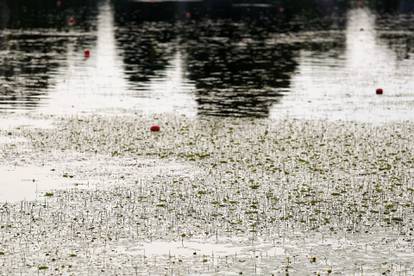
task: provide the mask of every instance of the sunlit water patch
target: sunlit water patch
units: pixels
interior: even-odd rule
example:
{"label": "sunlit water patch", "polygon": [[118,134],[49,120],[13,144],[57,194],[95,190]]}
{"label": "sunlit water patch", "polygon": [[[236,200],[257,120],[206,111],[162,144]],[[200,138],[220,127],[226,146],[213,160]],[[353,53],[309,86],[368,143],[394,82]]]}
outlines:
{"label": "sunlit water patch", "polygon": [[50,196],[54,193],[49,193],[52,189],[56,189],[65,187],[65,181],[56,175],[51,173],[49,168],[38,166],[29,166],[25,167],[15,166],[2,166],[0,169],[1,180],[0,178],[0,202],[18,202],[24,200],[29,201],[37,199],[45,195]]}
{"label": "sunlit water patch", "polygon": [[28,141],[23,138],[19,138],[7,136],[0,136],[0,145],[5,144],[15,144],[27,142]]}
{"label": "sunlit water patch", "polygon": [[142,243],[137,246],[131,246],[131,244],[119,245],[118,251],[124,249],[126,253],[133,255],[144,256],[151,258],[156,257],[160,257],[189,258],[197,255],[204,256],[214,256],[218,257],[233,256],[237,256],[241,257],[246,256],[250,256],[252,252],[257,252],[262,255],[272,256],[283,255],[285,254],[284,249],[274,244],[263,242],[258,242],[250,243],[243,240],[232,240],[228,238],[216,240],[214,239],[194,240],[183,239],[182,241],[161,241],[163,240]]}
{"label": "sunlit water patch", "polygon": [[9,130],[23,128],[33,128],[37,129],[54,128],[52,119],[43,117],[41,118],[22,115],[18,115],[16,116],[4,116],[0,117],[0,129],[3,130]]}

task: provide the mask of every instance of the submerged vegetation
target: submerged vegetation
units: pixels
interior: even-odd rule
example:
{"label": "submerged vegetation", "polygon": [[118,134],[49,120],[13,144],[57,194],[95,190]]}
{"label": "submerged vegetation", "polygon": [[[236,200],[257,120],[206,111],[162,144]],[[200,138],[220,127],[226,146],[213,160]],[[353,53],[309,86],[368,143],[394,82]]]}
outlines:
{"label": "submerged vegetation", "polygon": [[[124,116],[120,117],[80,116],[59,120],[56,129],[15,129],[11,135],[24,137],[30,141],[25,149],[3,145],[3,160],[17,160],[28,163],[65,158],[74,153],[83,155],[92,165],[96,156],[107,156],[118,160],[149,159],[187,164],[194,171],[184,174],[155,173],[143,179],[138,167],[124,162],[125,174],[111,186],[103,179],[95,189],[80,189],[75,186],[69,189],[48,191],[37,202],[3,203],[0,209],[0,257],[2,272],[29,274],[39,270],[47,274],[72,272],[77,275],[105,273],[109,275],[146,273],[184,275],[190,273],[254,274],[309,273],[331,274],[336,272],[361,273],[390,273],[414,271],[411,261],[413,257],[414,179],[414,125],[410,123],[379,125],[346,122],[240,119],[192,119],[162,115],[156,119],[163,128],[160,133],[151,133],[148,128],[155,118]],[[180,247],[189,249],[186,254],[173,253],[147,254],[144,245],[161,241],[171,243],[178,242]],[[193,244],[222,244],[224,249],[204,253]],[[65,173],[62,177],[77,180],[78,172]],[[232,247],[241,249],[227,253]]]}

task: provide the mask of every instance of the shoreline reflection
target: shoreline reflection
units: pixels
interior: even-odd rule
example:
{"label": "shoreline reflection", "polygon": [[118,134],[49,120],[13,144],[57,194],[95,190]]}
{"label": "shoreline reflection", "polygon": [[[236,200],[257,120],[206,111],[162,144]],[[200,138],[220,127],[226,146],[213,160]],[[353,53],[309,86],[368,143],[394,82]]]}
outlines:
{"label": "shoreline reflection", "polygon": [[[406,115],[407,103],[414,102],[410,93],[413,61],[414,37],[409,30],[414,18],[409,12],[414,9],[407,1],[383,1],[381,6],[373,2],[322,0],[264,2],[258,5],[250,1],[222,2],[213,0],[184,3],[140,3],[129,1],[90,0],[86,2],[75,0],[62,2],[46,1],[42,9],[37,9],[40,0],[29,2],[0,0],[0,59],[3,65],[0,71],[0,112],[39,112],[46,113],[117,112],[121,111],[153,113],[182,113],[193,116],[257,117],[352,118],[365,115],[357,111],[367,110],[395,114],[383,116],[412,118]],[[370,98],[371,91],[379,85],[387,91],[382,98]],[[91,57],[85,61],[82,53],[85,48],[91,49]],[[74,18],[76,23],[69,27],[68,18]]]}

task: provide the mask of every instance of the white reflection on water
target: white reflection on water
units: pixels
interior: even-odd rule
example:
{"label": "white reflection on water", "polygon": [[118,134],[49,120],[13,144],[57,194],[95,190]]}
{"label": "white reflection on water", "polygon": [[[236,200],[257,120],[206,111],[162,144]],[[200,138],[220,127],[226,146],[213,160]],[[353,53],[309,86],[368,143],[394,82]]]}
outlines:
{"label": "white reflection on water", "polygon": [[[396,53],[386,45],[386,40],[380,38],[381,34],[394,31],[380,29],[376,24],[376,16],[368,9],[359,8],[348,11],[346,31],[307,32],[318,39],[308,38],[314,41],[323,41],[323,45],[329,45],[329,41],[341,45],[329,47],[325,50],[316,50],[306,47],[307,40],[301,41],[305,47],[299,51],[298,65],[291,77],[290,87],[286,88],[280,101],[272,106],[270,116],[274,118],[287,117],[313,119],[336,119],[383,122],[394,120],[414,120],[414,96],[412,92],[414,88],[413,76],[414,59],[399,59]],[[186,65],[187,52],[177,43],[171,43],[170,48],[175,54],[171,56],[169,63],[162,72],[158,72],[147,81],[135,83],[127,78],[122,58],[123,54],[115,38],[114,11],[108,0],[99,7],[99,15],[97,21],[97,32],[82,33],[72,30],[73,38],[67,45],[66,58],[66,66],[59,67],[53,83],[48,89],[47,97],[43,97],[38,109],[42,113],[59,113],[70,114],[84,112],[99,112],[110,113],[122,110],[149,113],[178,113],[196,116],[197,112],[196,91],[195,83],[188,78],[191,68]],[[83,48],[91,47],[91,58],[83,59]],[[92,41],[96,35],[96,45],[86,46],[86,42],[79,43],[82,39]],[[385,92],[382,96],[375,95],[376,87],[382,87]],[[294,43],[295,34],[291,34],[285,43]],[[220,94],[226,101],[226,91],[219,89]],[[215,96],[214,101],[221,101],[221,97]],[[80,48],[76,44],[84,44]]]}
{"label": "white reflection on water", "polygon": [[192,88],[184,78],[181,54],[178,51],[162,77],[154,78],[144,87],[147,93],[143,94],[139,91],[135,91],[130,83],[126,79],[120,54],[115,42],[115,31],[112,6],[106,1],[100,8],[97,24],[97,38],[96,47],[91,47],[91,58],[84,59],[82,49],[76,49],[74,43],[68,43],[67,66],[61,67],[56,77],[56,85],[50,88],[49,97],[39,110],[41,113],[63,114],[99,112],[111,113],[124,109],[136,110],[140,112],[158,113],[171,112],[177,112],[190,115],[195,113],[195,102],[190,95],[182,92]]}
{"label": "white reflection on water", "polygon": [[45,193],[50,191],[51,189],[55,189],[64,186],[64,181],[60,178],[51,176],[50,168],[39,166],[18,167],[20,166],[0,166],[0,202],[15,202],[23,200],[34,200]]}
{"label": "white reflection on water", "polygon": [[137,92],[139,97],[140,104],[139,109],[145,112],[154,113],[159,113],[163,112],[172,113],[180,113],[193,116],[197,113],[197,109],[193,92],[196,89],[194,83],[187,79],[185,75],[186,72],[184,66],[185,59],[178,49],[163,75],[159,77],[154,77],[147,83],[142,84]]}
{"label": "white reflection on water", "polygon": [[124,77],[122,67],[122,62],[119,58],[115,44],[113,18],[113,12],[110,5],[106,2],[100,9],[97,26],[97,40],[96,47],[91,49],[91,57],[88,59],[84,59],[82,49],[75,50],[73,43],[68,44],[67,67],[62,67],[56,78],[57,84],[51,88],[50,95],[48,102],[41,111],[47,113],[59,113],[88,112],[106,108],[127,107],[129,101],[125,101],[125,96],[127,89],[127,84]]}
{"label": "white reflection on water", "polygon": [[272,256],[281,255],[285,254],[285,250],[281,247],[276,247],[275,245],[261,241],[254,244],[246,245],[242,239],[232,238],[234,239],[223,239],[223,241],[218,242],[210,239],[202,240],[192,240],[183,242],[179,241],[157,241],[147,242],[133,246],[125,245],[120,246],[119,250],[125,251],[133,255],[144,255],[149,257],[158,256],[164,256],[189,257],[194,256],[194,252],[199,255],[210,256],[229,256],[233,255],[245,256],[251,255],[252,252],[258,252]]}
{"label": "white reflection on water", "polygon": [[[316,119],[335,119],[380,122],[398,120],[414,120],[414,114],[411,112],[414,106],[414,97],[412,93],[414,86],[412,80],[414,76],[412,69],[414,65],[413,60],[397,60],[396,54],[382,41],[378,37],[375,24],[375,16],[367,9],[355,9],[349,11],[347,27],[345,33],[346,41],[344,53],[338,53],[338,49],[333,49],[317,54],[308,50],[301,50],[299,61],[298,73],[292,78],[292,87],[283,99],[281,105],[272,107],[272,117],[281,117],[281,114],[296,118]],[[376,87],[383,87],[384,95],[375,95]]]}

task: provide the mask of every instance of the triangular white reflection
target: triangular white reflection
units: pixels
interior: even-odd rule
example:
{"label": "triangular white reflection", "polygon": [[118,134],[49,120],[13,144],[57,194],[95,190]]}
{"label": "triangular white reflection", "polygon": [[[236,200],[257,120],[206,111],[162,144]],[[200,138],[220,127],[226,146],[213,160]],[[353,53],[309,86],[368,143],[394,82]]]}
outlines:
{"label": "triangular white reflection", "polygon": [[[104,109],[129,108],[133,107],[131,101],[126,101],[127,91],[127,83],[124,76],[122,65],[116,46],[114,34],[113,11],[108,1],[99,6],[99,14],[97,20],[97,36],[96,47],[90,47],[91,57],[86,60],[83,56],[83,49],[75,48],[76,39],[72,42],[68,43],[67,50],[67,65],[60,68],[56,78],[56,84],[50,88],[50,97],[46,100],[47,102],[40,111],[47,113],[64,113],[95,112]],[[94,33],[85,34],[76,31],[72,31],[74,36],[80,39],[85,40],[93,38]]]}
{"label": "triangular white reflection", "polygon": [[[413,76],[412,69],[413,60],[398,61],[396,53],[392,50],[380,39],[376,29],[376,17],[370,10],[363,8],[349,10],[347,17],[347,26],[344,33],[346,41],[342,52],[341,48],[318,52],[307,50],[301,50],[298,60],[299,66],[296,73],[292,78],[292,85],[290,91],[282,100],[280,105],[274,106],[271,116],[277,118],[285,116],[296,118],[315,119],[334,119],[379,122],[408,119],[414,119],[414,114],[406,103],[413,102],[413,96],[405,92],[413,88],[411,80]],[[385,91],[383,96],[378,97],[375,93],[376,87],[382,87]],[[331,39],[339,41],[340,37]]]}

